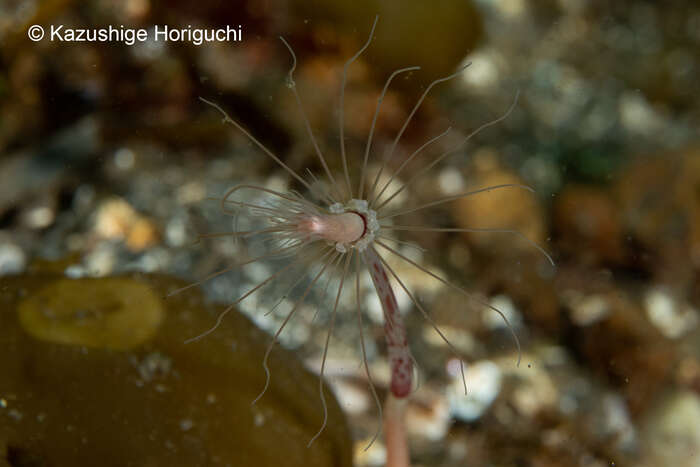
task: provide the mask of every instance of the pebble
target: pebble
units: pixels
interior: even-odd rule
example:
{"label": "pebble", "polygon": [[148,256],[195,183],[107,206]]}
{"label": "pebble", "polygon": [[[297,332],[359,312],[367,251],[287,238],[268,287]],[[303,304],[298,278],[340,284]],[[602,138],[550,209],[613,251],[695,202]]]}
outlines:
{"label": "pebble", "polygon": [[368,446],[372,440],[369,437],[355,442],[354,447],[354,457],[356,465],[360,466],[375,467],[384,466],[386,463],[386,448],[382,441],[378,439],[374,441],[372,445],[368,448]]}
{"label": "pebble", "polygon": [[452,421],[450,410],[450,406],[445,395],[425,389],[422,389],[412,396],[406,408],[405,419],[406,428],[409,436],[417,436],[432,441],[440,441],[444,439],[447,434]]}
{"label": "pebble", "polygon": [[488,307],[484,307],[482,317],[483,322],[487,328],[492,330],[505,328],[509,326],[516,328],[522,326],[522,319],[521,314],[514,304],[510,297],[503,295],[497,295],[492,297],[489,304],[493,307],[501,312],[503,316]]}
{"label": "pebble", "polygon": [[16,244],[7,241],[0,243],[0,276],[4,275],[17,274],[23,272],[27,264],[27,260],[25,252]]}
{"label": "pebble", "polygon": [[451,380],[447,390],[447,398],[449,405],[449,412],[456,419],[467,422],[472,422],[480,418],[489,408],[500,392],[502,383],[502,373],[498,365],[488,360],[484,360],[465,366],[465,375],[467,386],[467,394],[464,393],[464,386],[459,367],[459,361],[453,358],[448,364],[448,371]]}
{"label": "pebble", "polygon": [[100,242],[97,247],[84,257],[84,266],[87,274],[95,277],[106,276],[113,272],[119,255],[116,245],[112,242]]}
{"label": "pebble", "polygon": [[[451,204],[453,218],[457,226],[466,229],[480,228],[489,229],[515,229],[531,241],[539,245],[543,245],[545,228],[542,208],[534,194],[522,188],[514,187],[504,187],[460,199]],[[523,184],[523,180],[515,173],[499,165],[497,156],[493,151],[483,150],[475,154],[474,161],[475,169],[468,188],[470,190],[505,184]],[[504,253],[516,251],[529,252],[536,251],[528,241],[510,233],[480,232],[466,232],[462,234],[472,244],[489,251]]]}
{"label": "pebble", "polygon": [[117,168],[123,171],[131,170],[134,166],[135,161],[136,157],[134,151],[129,148],[124,147],[117,150],[114,154],[114,163]]}
{"label": "pebble", "polygon": [[43,229],[49,226],[55,221],[56,213],[52,207],[44,205],[39,205],[28,210],[23,216],[25,224],[31,229]]}
{"label": "pebble", "polygon": [[103,202],[98,208],[93,226],[94,231],[98,236],[103,238],[123,241],[131,251],[141,251],[156,244],[158,240],[157,229],[152,221],[137,213],[135,209],[127,202],[120,198],[114,198]]}
{"label": "pebble", "polygon": [[698,324],[698,311],[688,305],[684,306],[673,299],[668,292],[659,288],[648,291],[645,297],[645,307],[647,316],[651,322],[655,326],[668,338],[674,339],[678,338],[694,329]]}
{"label": "pebble", "polygon": [[134,358],[131,362],[137,369],[140,376],[144,381],[149,382],[159,377],[167,375],[172,370],[172,359],[165,355],[159,352],[153,352],[146,355],[139,361]]}
{"label": "pebble", "polygon": [[589,326],[604,319],[610,312],[610,306],[606,297],[601,294],[595,294],[587,295],[577,290],[570,289],[562,292],[562,299],[569,307],[572,321],[579,326]]}
{"label": "pebble", "polygon": [[635,428],[632,422],[628,408],[623,398],[616,394],[611,393],[605,395],[602,399],[602,407],[604,415],[602,431],[612,438],[617,446],[623,451],[632,452],[637,448],[637,436]]}
{"label": "pebble", "polygon": [[[351,416],[373,411],[375,403],[370,393],[367,385],[360,386],[356,382],[349,379],[341,378],[333,378],[328,380],[344,412]],[[318,372],[320,367],[309,367],[313,371]]]}
{"label": "pebble", "polygon": [[619,108],[620,121],[625,129],[631,133],[642,134],[647,134],[658,133],[663,130],[666,123],[664,117],[655,110],[651,103],[647,101],[643,95],[637,92],[628,91],[623,93],[618,102]]}
{"label": "pebble", "polygon": [[[440,323],[439,328],[440,331],[454,348],[466,355],[473,354],[478,347],[479,343],[472,333],[460,327],[456,327]],[[440,348],[449,349],[446,341],[437,333],[435,329],[430,323],[425,323],[422,329],[422,337],[427,344]]]}
{"label": "pebble", "polygon": [[[560,391],[549,371],[540,365],[529,363],[525,365],[515,366],[512,357],[504,357],[498,360],[498,364],[504,374],[510,376],[517,377],[517,385],[509,394],[509,402],[522,416],[531,419],[543,410],[555,408],[559,405],[560,397]],[[522,362],[536,362],[540,360],[536,355],[528,354],[523,354]]]}
{"label": "pebble", "polygon": [[700,449],[700,397],[696,393],[689,391],[677,391],[664,398],[659,407],[648,416],[644,422],[644,436],[643,443],[651,454],[651,461],[648,465],[662,465],[680,467],[698,467],[698,453]]}

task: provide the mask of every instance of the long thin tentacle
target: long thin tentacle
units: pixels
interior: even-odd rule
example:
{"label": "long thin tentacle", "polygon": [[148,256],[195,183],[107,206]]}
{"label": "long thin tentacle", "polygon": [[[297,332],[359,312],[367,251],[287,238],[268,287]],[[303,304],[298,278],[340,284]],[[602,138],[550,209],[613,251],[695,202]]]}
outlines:
{"label": "long thin tentacle", "polygon": [[455,152],[461,148],[473,137],[485,129],[499,123],[508,117],[516,106],[519,96],[519,90],[515,96],[513,102],[503,115],[493,120],[483,124],[474,130],[469,134],[460,142],[444,152],[425,167],[418,171],[411,179],[398,189],[386,200],[382,204],[382,206],[388,203],[425,173],[432,169],[439,162],[449,155]]}
{"label": "long thin tentacle", "polygon": [[411,242],[407,241],[400,240],[392,237],[381,235],[375,235],[375,238],[381,239],[394,242],[416,250],[422,253],[428,251],[424,248]]}
{"label": "long thin tentacle", "polygon": [[363,198],[365,180],[366,170],[368,159],[376,123],[380,111],[381,105],[387,92],[389,86],[394,77],[401,73],[411,71],[415,71],[420,69],[419,65],[395,70],[388,78],[377,100],[375,111],[370,128],[365,150],[358,193],[358,198]]}
{"label": "long thin tentacle", "polygon": [[427,208],[474,195],[479,193],[488,192],[498,189],[507,188],[520,188],[532,192],[535,190],[528,186],[520,184],[499,184],[459,194],[440,198],[431,202],[404,210],[376,216],[378,220],[391,218],[403,215]]}
{"label": "long thin tentacle", "polygon": [[[295,263],[291,263],[277,271],[255,286],[232,303],[218,315],[216,322],[211,328],[198,335],[186,340],[185,343],[186,344],[202,339],[218,328],[225,317],[236,305],[256,292],[272,280],[277,277],[285,271],[295,265]],[[328,248],[325,253],[319,257],[315,258],[317,260],[322,259],[333,251],[333,249]]]}
{"label": "long thin tentacle", "polygon": [[266,228],[254,230],[242,231],[238,230],[222,232],[211,232],[203,234],[198,234],[196,240],[192,243],[197,244],[203,239],[218,238],[228,237],[245,238],[252,236],[269,233],[276,233],[288,230],[282,227],[274,227],[270,228]]}
{"label": "long thin tentacle", "polygon": [[461,67],[455,72],[442,78],[437,79],[430,83],[413,108],[394,140],[384,159],[379,171],[376,176],[369,194],[370,201],[370,205],[374,204],[376,200],[375,191],[380,177],[393,155],[400,139],[410,122],[412,118],[420,106],[431,89],[438,84],[450,80],[462,72],[472,64],[468,63]]}
{"label": "long thin tentacle", "polygon": [[317,433],[311,438],[307,445],[308,448],[320,435],[327,425],[328,413],[327,405],[323,391],[324,383],[324,372],[330,340],[334,327],[339,302],[343,289],[348,269],[351,259],[355,253],[354,250],[351,254],[347,254],[334,304],[328,331],[327,334],[324,349],[319,377],[319,393],[323,408],[323,421],[321,426]]}
{"label": "long thin tentacle", "polygon": [[[321,297],[321,303],[325,303],[326,296],[331,283],[333,278],[333,274],[328,274],[328,278],[322,292]],[[331,269],[335,267],[338,262],[339,262],[342,256],[338,255],[331,265]],[[311,320],[311,322],[314,322],[320,310],[320,307],[317,307]]]}
{"label": "long thin tentacle", "polygon": [[311,179],[313,184],[312,186],[317,186],[319,187],[318,191],[316,195],[319,199],[325,199],[326,202],[333,203],[333,198],[323,185],[320,184],[318,179],[309,168],[306,168],[307,173]]}
{"label": "long thin tentacle", "polygon": [[266,254],[246,261],[241,263],[237,263],[212,273],[199,280],[170,292],[165,296],[166,298],[173,296],[191,288],[202,284],[213,278],[237,268],[259,261],[271,258],[277,256],[281,253],[296,247],[304,248],[297,244],[283,247]]}
{"label": "long thin tentacle", "polygon": [[457,351],[439,328],[435,322],[401,280],[394,270],[390,267],[383,257],[379,256],[384,266],[391,274],[421,313],[426,320],[433,328],[441,338],[448,346],[454,355],[460,362],[460,368],[464,387],[465,395],[467,392],[466,379],[465,377],[463,360],[462,360]]}
{"label": "long thin tentacle", "polygon": [[522,354],[520,342],[512,326],[504,313],[488,303],[473,296],[460,287],[451,283],[418,264],[404,255],[380,241],[375,241],[375,243],[381,246],[401,259],[409,263],[423,272],[462,294],[470,300],[474,301],[498,313],[504,321],[508,328],[514,340],[517,349],[518,355],[516,366],[520,365]]}
{"label": "long thin tentacle", "polygon": [[310,191],[313,191],[312,187],[306,181],[256,138],[240,124],[234,120],[217,104],[202,97],[198,97],[201,101],[211,106],[220,112],[224,117],[224,122],[232,124],[248,138],[252,142],[286,171]]}
{"label": "long thin tentacle", "polygon": [[[264,316],[267,316],[273,312],[291,293],[307,276],[304,274],[299,274],[294,281],[285,291],[278,299],[275,304],[269,310],[264,313]],[[332,268],[340,257],[338,255],[331,263],[330,267]],[[318,307],[314,316],[311,321],[314,320],[319,308]],[[329,273],[329,283],[332,276]],[[325,295],[325,289],[324,292]]]}
{"label": "long thin tentacle", "polygon": [[[307,287],[301,297],[297,301],[273,336],[271,341],[266,350],[263,360],[262,365],[266,375],[266,381],[263,389],[259,395],[252,401],[251,405],[256,404],[259,399],[263,396],[269,386],[270,378],[270,371],[267,363],[271,352],[279,336],[289,321],[296,312],[310,291],[334,259],[339,253],[334,254],[331,259],[326,261],[320,271],[316,274],[311,282]],[[325,257],[334,250],[332,247],[324,256]]]}
{"label": "long thin tentacle", "polygon": [[321,164],[332,185],[336,190],[338,198],[330,197],[331,203],[337,202],[340,197],[340,193],[337,189],[338,185],[329,168],[318,144],[317,140],[314,135],[309,121],[305,111],[294,80],[293,75],[296,68],[297,61],[296,56],[292,48],[286,40],[281,36],[279,36],[280,39],[290,52],[293,60],[293,64],[288,73],[288,85],[292,91],[296,100],[299,111],[310,139]]}
{"label": "long thin tentacle", "polygon": [[439,228],[419,226],[386,225],[382,225],[381,228],[386,230],[403,231],[432,232],[449,232],[494,233],[506,233],[516,235],[523,239],[542,254],[547,259],[551,266],[556,267],[556,265],[552,257],[543,248],[533,241],[517,230],[511,229],[483,228]]}
{"label": "long thin tentacle", "polygon": [[[241,190],[251,190],[258,191],[276,196],[287,202],[303,205],[312,212],[318,213],[318,207],[301,196],[297,195],[293,191],[291,194],[287,194],[267,188],[248,184],[241,184],[231,188],[225,192],[224,196],[221,199],[221,206],[222,210],[225,209],[225,203],[243,204],[244,203],[229,199],[233,194]],[[272,209],[263,207],[253,206],[262,209]]]}
{"label": "long thin tentacle", "polygon": [[[435,142],[439,139],[448,134],[452,127],[448,127],[445,131],[438,135],[430,139],[422,145],[415,150],[409,157],[405,159],[395,172],[394,172],[375,198],[375,203],[378,202],[381,197],[391,184],[393,181],[412,160],[421,152],[427,147]],[[386,203],[383,202],[374,209],[377,211],[383,207]]]}
{"label": "long thin tentacle", "polygon": [[230,200],[224,200],[225,203],[234,207],[234,209],[222,208],[221,211],[224,214],[235,216],[239,214],[239,209],[235,208],[245,208],[251,210],[250,212],[260,213],[264,213],[264,215],[276,218],[279,218],[287,220],[291,220],[293,216],[275,207],[269,206],[263,206],[247,202]]}
{"label": "long thin tentacle", "polygon": [[381,403],[376,390],[371,374],[368,363],[364,337],[361,306],[360,281],[361,264],[359,254],[356,258],[356,300],[358,324],[360,338],[360,342],[362,354],[362,361],[368,381],[378,412],[378,421],[377,428],[374,435],[368,444],[364,449],[365,452],[372,446],[381,433],[382,422],[383,416]]}
{"label": "long thin tentacle", "polygon": [[[208,197],[207,200],[216,201],[220,203],[220,211],[224,214],[234,216],[234,218],[239,215],[241,209],[235,209],[236,208],[245,208],[252,211],[265,212],[272,216],[283,218],[292,218],[289,216],[285,216],[284,213],[275,207],[269,206],[264,206],[247,202],[228,199],[226,198]],[[228,207],[229,205],[234,207],[234,209],[230,209]]]}
{"label": "long thin tentacle", "polygon": [[343,168],[347,186],[347,192],[350,198],[354,197],[350,179],[345,149],[344,130],[344,99],[348,68],[364,51],[369,45],[373,37],[375,28],[380,16],[376,15],[367,40],[360,50],[348,60],[346,62],[343,69],[340,94],[339,123],[340,149]]}

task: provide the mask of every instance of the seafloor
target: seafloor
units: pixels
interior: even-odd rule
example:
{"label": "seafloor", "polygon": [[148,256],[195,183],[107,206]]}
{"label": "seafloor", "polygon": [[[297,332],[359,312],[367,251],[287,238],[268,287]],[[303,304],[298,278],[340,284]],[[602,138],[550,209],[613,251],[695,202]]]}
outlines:
{"label": "seafloor", "polygon": [[[391,264],[456,350],[447,346],[405,294],[398,293],[418,371],[405,415],[414,466],[700,466],[700,6],[695,2],[617,2],[494,0],[421,2],[344,1],[331,4],[312,0],[247,2],[4,0],[0,9],[0,465],[384,465],[382,437],[367,450],[379,417],[363,368],[353,280],[341,299],[324,374],[338,401],[329,400],[330,424],[309,450],[305,446],[323,421],[316,378],[320,367],[339,275],[335,268],[311,291],[279,337],[286,350],[272,350],[271,387],[256,406],[249,406],[264,383],[263,357],[268,340],[251,322],[273,335],[319,267],[294,257],[236,266],[265,252],[275,240],[260,235],[240,240],[205,235],[261,227],[261,216],[227,215],[216,199],[238,183],[309,193],[200,97],[217,103],[297,172],[324,176],[286,78],[292,60],[277,36],[284,35],[297,53],[295,80],[310,123],[334,173],[340,173],[338,106],[343,64],[365,42],[374,14],[380,14],[375,40],[348,70],[344,112],[346,146],[353,179],[357,180],[377,98],[393,69],[417,64],[422,70],[398,76],[388,91],[374,133],[368,173],[373,175],[427,84],[469,62],[470,66],[451,81],[436,85],[414,115],[387,166],[390,175],[423,143],[451,127],[451,131],[404,168],[390,190],[413,181],[393,202],[403,210],[443,197],[498,184],[525,184],[535,190],[497,189],[393,218],[394,225],[503,230],[499,232],[394,231],[397,251],[470,292],[470,299],[384,250]],[[27,39],[29,26],[87,27],[242,27],[243,41],[233,43],[139,42],[134,44]],[[369,365],[381,399],[388,385],[381,311],[368,278],[362,278],[360,300]],[[289,270],[237,306],[218,330],[191,345],[183,342],[211,327],[221,309],[292,261]],[[425,174],[420,170],[479,126],[503,115],[516,102],[505,120],[483,130]],[[522,364],[508,329],[485,302],[505,313],[522,345]],[[173,297],[164,294],[224,268],[231,270]],[[457,357],[466,363],[467,396],[463,393]],[[553,256],[555,268],[531,241]]]}

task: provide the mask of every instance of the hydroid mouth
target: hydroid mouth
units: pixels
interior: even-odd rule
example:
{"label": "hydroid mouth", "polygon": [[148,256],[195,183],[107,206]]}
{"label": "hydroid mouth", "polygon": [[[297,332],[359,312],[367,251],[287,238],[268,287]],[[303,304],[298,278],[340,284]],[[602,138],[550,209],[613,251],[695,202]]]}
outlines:
{"label": "hydroid mouth", "polygon": [[352,242],[340,243],[336,243],[336,250],[343,253],[347,252],[348,248],[356,249],[361,252],[365,250],[371,243],[374,239],[375,235],[379,230],[380,226],[377,217],[376,211],[370,209],[367,200],[352,199],[344,205],[340,203],[335,203],[329,207],[329,211],[334,214],[340,214],[351,213],[356,215],[362,219],[363,225],[362,233]]}
{"label": "hydroid mouth", "polygon": [[359,213],[352,211],[347,211],[342,213],[323,215],[314,215],[306,217],[302,217],[297,224],[297,229],[305,235],[316,236],[332,244],[341,245],[350,245],[361,239],[366,229],[364,218]]}

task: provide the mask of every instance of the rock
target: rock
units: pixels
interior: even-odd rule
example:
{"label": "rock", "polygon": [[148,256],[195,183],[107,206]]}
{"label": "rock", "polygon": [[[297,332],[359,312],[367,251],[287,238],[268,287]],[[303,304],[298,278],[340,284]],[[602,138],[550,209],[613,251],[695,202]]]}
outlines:
{"label": "rock", "polygon": [[609,312],[609,305],[608,298],[603,294],[586,294],[574,289],[569,289],[561,292],[563,301],[569,309],[572,322],[578,326],[588,326],[604,319]]}
{"label": "rock", "polygon": [[[558,404],[561,399],[561,388],[557,386],[550,369],[536,363],[521,364],[519,367],[515,366],[512,356],[498,358],[496,362],[502,373],[503,379],[515,377],[517,382],[508,392],[507,396],[508,404],[520,413],[526,419],[533,420],[537,417],[552,411]],[[538,362],[538,358],[532,354],[527,353],[522,356],[523,362]]]}
{"label": "rock", "polygon": [[[542,246],[545,236],[544,216],[535,194],[521,188],[509,187],[485,192],[464,198],[454,202],[452,212],[454,220],[458,227],[468,229],[515,229],[532,242]],[[535,248],[524,239],[510,233],[478,232],[476,233],[465,233],[464,237],[479,248],[497,255],[509,256],[524,252],[539,254]],[[477,158],[476,168],[471,185],[466,191],[504,184],[523,184],[522,180],[514,173],[499,166],[492,154],[483,154]]]}
{"label": "rock", "polygon": [[240,313],[230,312],[217,330],[203,339],[187,345],[183,342],[210,327],[222,306],[204,305],[200,295],[191,289],[164,300],[163,295],[183,285],[165,276],[141,276],[71,281],[61,276],[44,273],[3,278],[4,287],[0,293],[0,341],[4,343],[0,361],[4,376],[0,379],[0,457],[15,465],[166,465],[351,466],[352,446],[347,426],[335,399],[327,392],[329,419],[324,431],[309,448],[307,444],[323,423],[323,414],[318,393],[318,379],[307,371],[293,355],[277,346],[270,355],[271,386],[255,405],[250,404],[265,386],[265,374],[261,365],[269,338]]}
{"label": "rock", "polygon": [[[499,295],[506,296],[516,309],[522,313],[524,321],[534,322],[541,328],[550,332],[556,332],[563,326],[560,311],[560,304],[554,279],[550,276],[553,269],[548,263],[540,262],[543,267],[539,268],[528,261],[521,262],[512,257],[503,257],[483,261],[484,264],[477,269],[479,273],[476,278],[479,290],[499,290]],[[561,267],[557,266],[557,272],[556,279],[561,273]],[[529,258],[539,260],[538,258]]]}
{"label": "rock", "polygon": [[554,207],[554,224],[560,239],[559,243],[561,251],[579,259],[586,264],[618,263],[623,259],[621,217],[619,211],[612,198],[606,191],[594,187],[573,185],[566,188],[557,196]]}
{"label": "rock", "polygon": [[[489,408],[496,399],[500,392],[502,383],[502,372],[496,364],[487,360],[476,362],[465,366],[465,380],[463,382],[459,366],[459,361],[453,359],[447,367],[451,377],[451,381],[448,388],[447,396],[449,403],[449,413],[456,419],[468,422],[472,422],[480,418]],[[466,395],[464,391],[465,381],[468,385]]]}
{"label": "rock", "polygon": [[666,396],[643,422],[644,444],[648,448],[649,458],[644,466],[669,465],[681,467],[694,467],[698,465],[698,451],[700,447],[700,399],[696,393],[687,391],[678,391]]}
{"label": "rock", "polygon": [[630,238],[651,252],[655,261],[648,261],[644,266],[655,273],[660,282],[678,287],[691,286],[693,270],[700,266],[700,198],[696,189],[700,181],[700,149],[696,147],[688,147],[680,151],[655,157],[641,158],[624,170],[615,188],[623,216],[622,220],[624,229],[630,233]]}
{"label": "rock", "polygon": [[137,213],[131,205],[122,199],[114,198],[104,202],[98,207],[94,223],[94,230],[99,238],[123,240],[129,249],[136,252],[141,251],[160,242],[157,229],[152,221]]}
{"label": "rock", "polygon": [[26,254],[22,248],[8,239],[0,238],[0,276],[11,274],[16,274],[24,271],[27,261]]}
{"label": "rock", "polygon": [[588,326],[580,339],[575,341],[581,356],[594,371],[605,374],[612,384],[624,394],[632,416],[636,415],[645,410],[663,388],[667,386],[672,375],[672,370],[678,359],[679,348],[661,337],[661,333],[644,317],[644,312],[639,304],[618,289],[605,294],[609,313],[604,319]]}
{"label": "rock", "polygon": [[666,338],[672,339],[676,339],[690,332],[698,326],[698,311],[688,304],[678,300],[662,288],[653,288],[645,293],[645,307],[647,316],[650,322],[657,327]]}
{"label": "rock", "polygon": [[450,408],[447,398],[440,392],[426,388],[421,388],[421,390],[412,394],[406,408],[405,417],[406,430],[410,438],[419,438],[419,441],[428,441],[442,443],[447,434],[452,421],[450,415]]}

